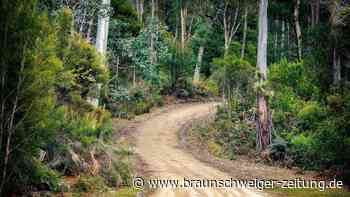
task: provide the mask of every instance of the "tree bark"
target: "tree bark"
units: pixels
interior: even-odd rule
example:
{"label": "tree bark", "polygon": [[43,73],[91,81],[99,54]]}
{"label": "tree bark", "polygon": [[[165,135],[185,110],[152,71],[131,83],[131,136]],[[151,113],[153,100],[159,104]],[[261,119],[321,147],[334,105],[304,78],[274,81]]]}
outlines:
{"label": "tree bark", "polygon": [[276,62],[278,59],[278,31],[277,33],[278,25],[279,23],[277,19],[275,21],[275,26],[274,41],[274,58]]}
{"label": "tree bark", "polygon": [[338,55],[336,47],[334,47],[333,52],[333,84],[334,86],[338,86],[340,85],[341,77],[341,65],[340,56]]}
{"label": "tree bark", "polygon": [[285,22],[282,18],[281,24],[282,22],[282,26],[281,29],[282,27],[281,38],[281,50],[280,48],[281,52],[281,58],[285,57],[284,56],[284,51],[285,37]]}
{"label": "tree bark", "polygon": [[181,25],[181,48],[184,49],[186,44],[186,30],[187,22],[186,24],[187,16],[187,7],[186,3],[182,2],[181,9],[180,9]]}
{"label": "tree bark", "polygon": [[[108,14],[104,13],[104,14],[99,16],[98,19],[97,33],[96,40],[96,48],[99,53],[104,56],[105,56],[107,49],[108,34],[109,26],[109,18]],[[88,101],[97,108],[99,101],[99,96],[102,84],[98,84],[100,83],[96,84],[96,98],[88,98]],[[111,7],[110,6],[110,0],[102,0],[102,5],[103,5],[107,8]]]}
{"label": "tree bark", "polygon": [[246,4],[244,11],[244,21],[243,36],[242,44],[241,53],[241,59],[244,59],[245,54],[246,42],[247,33],[248,25],[247,16],[248,18],[248,7]]}
{"label": "tree bark", "polygon": [[315,25],[318,25],[320,20],[320,0],[316,0],[315,11]]}
{"label": "tree bark", "polygon": [[287,23],[287,35],[286,33],[287,37],[287,57],[289,60],[290,56],[290,25],[291,24]]}
{"label": "tree bark", "polygon": [[294,19],[295,29],[297,40],[298,55],[298,59],[301,60],[302,58],[302,39],[300,23],[299,18],[299,14],[300,0],[294,0]]}
{"label": "tree bark", "polygon": [[312,0],[310,4],[311,10],[311,26],[314,27],[314,26],[319,24],[320,10],[320,0]]}
{"label": "tree bark", "polygon": [[[268,99],[265,93],[260,89],[257,94],[257,140],[257,151],[260,152],[265,151],[271,142],[271,117],[268,106]],[[258,24],[259,28],[258,39],[257,65],[260,73],[260,84],[263,84],[267,79],[267,47],[268,25],[268,15],[267,17],[268,0],[259,0],[259,19]]]}
{"label": "tree bark", "polygon": [[137,16],[140,24],[144,23],[143,22],[144,5],[144,0],[136,0],[135,3],[137,5],[135,5],[137,13]]}
{"label": "tree bark", "polygon": [[156,28],[154,27],[156,22],[155,19],[155,8],[156,10],[155,0],[152,0],[151,3],[152,4],[151,7],[152,8],[151,13],[151,30],[150,47],[150,60],[151,64],[154,64],[156,61],[156,56],[155,43],[155,39],[156,35],[155,34],[155,30]]}
{"label": "tree bark", "polygon": [[230,19],[232,18],[229,12],[228,8],[228,4],[226,3],[223,15],[224,34],[225,41],[224,48],[224,55],[226,56],[228,53],[230,45],[232,41],[233,37],[236,33],[240,25],[240,23],[238,19],[239,11],[239,7],[236,8],[234,15],[233,21]]}
{"label": "tree bark", "polygon": [[89,19],[87,34],[86,39],[87,37],[88,42],[91,42],[92,38],[91,40],[91,33],[93,22],[93,17],[91,17],[90,21]]}
{"label": "tree bark", "polygon": [[[96,39],[96,47],[97,51],[104,55],[106,53],[107,47],[108,32],[109,20],[109,16],[105,16],[107,15],[105,14],[98,16],[97,36]],[[107,7],[111,6],[110,5],[110,0],[102,0],[102,4]]]}
{"label": "tree bark", "polygon": [[197,62],[195,69],[193,80],[194,83],[198,83],[200,79],[200,70],[202,62],[204,51],[204,46],[200,46],[198,53]]}

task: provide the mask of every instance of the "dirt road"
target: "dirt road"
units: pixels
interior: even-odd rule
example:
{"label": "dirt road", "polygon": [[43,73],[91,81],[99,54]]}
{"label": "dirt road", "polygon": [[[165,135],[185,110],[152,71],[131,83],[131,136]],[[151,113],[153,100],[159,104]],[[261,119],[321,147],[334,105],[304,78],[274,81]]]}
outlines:
{"label": "dirt road", "polygon": [[[190,104],[182,106],[164,113],[161,113],[140,124],[137,128],[139,132],[136,138],[136,151],[145,164],[146,170],[151,178],[166,179],[179,179],[180,181],[184,178],[193,180],[198,179],[222,179],[234,178],[196,159],[189,153],[182,149],[179,142],[178,133],[182,126],[187,122],[194,118],[199,118],[215,112],[215,103],[207,103],[205,104]],[[246,196],[250,197],[261,196],[265,196],[258,192],[246,189],[232,188],[228,189],[210,188],[165,188],[156,190],[150,197],[233,197]],[[239,166],[231,166],[235,168],[239,168]]]}

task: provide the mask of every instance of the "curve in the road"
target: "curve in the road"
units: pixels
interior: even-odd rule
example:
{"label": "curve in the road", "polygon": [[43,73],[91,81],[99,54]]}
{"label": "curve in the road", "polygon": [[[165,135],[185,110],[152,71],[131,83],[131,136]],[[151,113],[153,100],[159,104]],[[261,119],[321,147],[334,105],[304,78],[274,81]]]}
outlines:
{"label": "curve in the road", "polygon": [[[153,117],[140,124],[137,128],[139,132],[136,138],[136,151],[147,166],[145,170],[150,173],[150,178],[165,179],[176,179],[183,180],[183,178],[192,179],[207,179],[212,180],[217,179],[224,180],[232,177],[210,166],[195,159],[192,155],[181,148],[178,137],[178,133],[182,126],[191,120],[210,115],[215,112],[216,107],[216,103],[206,103],[204,104],[190,104],[179,107]],[[154,197],[231,197],[249,196],[255,197],[263,195],[254,191],[242,188],[176,188],[165,188],[158,189],[150,196]],[[240,166],[231,166],[235,168]]]}

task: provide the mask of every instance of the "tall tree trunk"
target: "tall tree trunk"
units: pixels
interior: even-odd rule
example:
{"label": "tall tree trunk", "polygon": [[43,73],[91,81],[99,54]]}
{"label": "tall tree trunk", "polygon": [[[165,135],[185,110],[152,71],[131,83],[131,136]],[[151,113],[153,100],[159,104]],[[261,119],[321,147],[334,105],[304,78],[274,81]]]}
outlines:
{"label": "tall tree trunk", "polygon": [[341,65],[340,56],[338,55],[336,47],[334,47],[333,52],[333,84],[334,86],[338,86],[340,85],[341,77]]}
{"label": "tall tree trunk", "polygon": [[310,1],[310,5],[311,15],[311,27],[314,27],[315,25],[315,17],[316,19],[315,14],[315,0],[311,0],[313,1]]}
{"label": "tall tree trunk", "polygon": [[[265,150],[271,142],[271,117],[268,106],[268,99],[265,93],[260,89],[257,93],[257,140],[257,151],[261,152]],[[257,65],[260,73],[260,84],[263,84],[267,79],[267,47],[268,25],[268,15],[267,17],[268,0],[259,0],[259,20],[258,24],[259,28],[258,39]]]}
{"label": "tall tree trunk", "polygon": [[187,16],[187,6],[185,2],[182,2],[180,11],[181,25],[181,48],[184,49],[186,44],[186,30],[187,22],[186,24]]}
{"label": "tall tree trunk", "polygon": [[226,8],[225,8],[223,21],[224,25],[224,42],[225,40],[224,45],[224,55],[226,56],[228,52],[229,48],[229,38],[228,23],[226,17]]}
{"label": "tall tree trunk", "polygon": [[246,4],[244,11],[244,21],[243,36],[242,42],[241,55],[241,59],[244,59],[245,54],[246,42],[247,33],[248,25],[247,16],[248,18],[248,7]]}
{"label": "tall tree trunk", "polygon": [[92,38],[91,40],[91,32],[93,23],[93,19],[94,19],[92,16],[88,23],[88,27],[87,34],[86,39],[87,37],[88,42],[91,42]]}
{"label": "tall tree trunk", "polygon": [[[109,20],[109,16],[106,15],[106,12],[98,17],[97,33],[96,42],[96,47],[97,51],[104,55],[106,52],[107,47],[108,31]],[[110,5],[110,0],[102,0],[102,4],[106,7],[109,7]]]}
{"label": "tall tree trunk", "polygon": [[290,57],[290,25],[288,21],[287,23],[287,34],[286,32],[287,38],[287,50],[286,48],[287,52],[287,59],[291,58]]}
{"label": "tall tree trunk", "polygon": [[297,40],[298,55],[298,59],[301,60],[302,58],[302,39],[300,23],[299,18],[299,14],[300,0],[294,0],[294,19],[295,29]]}
{"label": "tall tree trunk", "polygon": [[285,37],[285,22],[282,18],[282,25],[281,29],[282,27],[281,38],[281,50],[280,48],[281,52],[281,58],[285,57],[284,56],[284,51]]}
{"label": "tall tree trunk", "polygon": [[[98,52],[104,56],[105,56],[107,49],[108,34],[109,26],[109,15],[106,13],[102,13],[98,18],[97,32],[96,41],[96,48]],[[96,98],[88,98],[88,101],[93,105],[96,107],[98,106],[99,98],[99,96],[102,84],[97,84],[96,91]],[[110,0],[102,0],[102,4],[105,8],[109,8],[110,6]]]}
{"label": "tall tree trunk", "polygon": [[275,61],[278,61],[278,34],[277,30],[278,28],[279,22],[276,18],[275,22],[275,26],[274,30],[275,28],[274,37],[274,57]]}
{"label": "tall tree trunk", "polygon": [[156,4],[155,0],[152,0],[151,3],[152,4],[151,7],[151,30],[150,47],[150,60],[151,64],[154,64],[156,62],[156,58],[155,41],[155,37],[156,37],[155,33],[156,27],[155,28],[156,23],[155,18],[155,11],[156,7],[155,2]]}
{"label": "tall tree trunk", "polygon": [[227,3],[226,3],[223,15],[224,35],[225,42],[224,45],[224,55],[226,56],[228,53],[230,45],[232,41],[233,37],[236,33],[240,25],[240,21],[238,19],[239,11],[239,7],[236,8],[234,15],[233,22],[231,19],[232,17],[228,14],[230,14],[228,9],[227,11],[228,5]]}
{"label": "tall tree trunk", "polygon": [[315,25],[318,25],[320,20],[320,0],[316,0],[315,11]]}
{"label": "tall tree trunk", "polygon": [[311,24],[313,28],[314,26],[319,24],[320,12],[320,0],[312,0],[310,4],[311,10]]}
{"label": "tall tree trunk", "polygon": [[140,24],[144,23],[143,22],[144,5],[144,0],[136,0],[135,3],[137,5],[135,5],[137,13],[137,16]]}
{"label": "tall tree trunk", "polygon": [[204,46],[200,46],[198,53],[197,61],[194,74],[193,81],[194,83],[198,83],[200,79],[200,72],[203,56],[204,50]]}
{"label": "tall tree trunk", "polygon": [[133,66],[133,87],[136,87],[136,66]]}

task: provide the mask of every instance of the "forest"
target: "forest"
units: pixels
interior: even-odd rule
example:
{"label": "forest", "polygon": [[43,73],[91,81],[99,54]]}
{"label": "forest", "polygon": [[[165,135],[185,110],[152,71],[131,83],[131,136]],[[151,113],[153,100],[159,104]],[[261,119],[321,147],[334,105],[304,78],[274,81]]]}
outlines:
{"label": "forest", "polygon": [[[148,129],[146,120],[133,130],[132,123],[136,124],[139,117],[155,114],[153,110],[173,107],[178,110],[185,106],[193,106],[176,114],[183,114],[183,124],[193,120],[185,112],[200,115],[203,111],[197,105],[206,106],[210,103],[215,103],[214,117],[192,128],[189,135],[215,158],[232,162],[247,158],[252,163],[275,169],[287,169],[306,176],[310,172],[321,180],[342,180],[345,190],[321,194],[316,192],[313,196],[349,196],[350,170],[350,1],[345,0],[73,0],[1,0],[0,7],[0,165],[0,196],[50,196],[72,194],[83,195],[89,193],[117,191],[110,196],[135,197],[140,191],[134,188],[132,179],[156,159],[144,152],[147,143],[152,144],[142,132]],[[267,191],[272,196],[312,196],[309,189],[295,194],[283,193]],[[116,143],[128,135],[132,139],[127,143]],[[273,179],[273,177],[255,175],[247,178]],[[136,157],[141,157],[147,165],[138,164]],[[154,146],[163,147],[160,140],[155,142]],[[167,120],[169,125],[175,124],[175,120]],[[136,150],[130,145],[135,141]],[[163,121],[159,120],[154,128]],[[136,141],[130,135],[136,135]]]}

